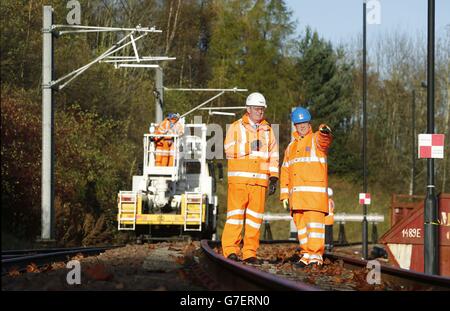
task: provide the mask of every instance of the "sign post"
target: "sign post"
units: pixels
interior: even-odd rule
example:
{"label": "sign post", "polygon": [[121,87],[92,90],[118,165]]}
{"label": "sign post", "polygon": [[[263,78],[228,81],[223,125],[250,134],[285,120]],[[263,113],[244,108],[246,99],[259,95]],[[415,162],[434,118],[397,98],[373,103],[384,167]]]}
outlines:
{"label": "sign post", "polygon": [[[424,273],[438,275],[439,271],[438,225],[437,221],[438,217],[438,210],[435,186],[435,171],[433,158],[427,158],[427,182],[426,197],[424,203],[424,260]],[[435,0],[428,0],[428,40],[427,73],[427,134],[434,134],[434,91],[435,73],[434,69],[435,63],[434,59],[435,53]]]}
{"label": "sign post", "polygon": [[42,60],[43,64],[42,69],[42,165],[41,188],[41,235],[40,239],[43,241],[51,241],[55,239],[54,228],[55,219],[54,204],[54,156],[53,152],[54,148],[53,135],[53,92],[52,88],[53,60],[53,43],[52,20],[53,10],[51,6],[43,6],[43,55]]}

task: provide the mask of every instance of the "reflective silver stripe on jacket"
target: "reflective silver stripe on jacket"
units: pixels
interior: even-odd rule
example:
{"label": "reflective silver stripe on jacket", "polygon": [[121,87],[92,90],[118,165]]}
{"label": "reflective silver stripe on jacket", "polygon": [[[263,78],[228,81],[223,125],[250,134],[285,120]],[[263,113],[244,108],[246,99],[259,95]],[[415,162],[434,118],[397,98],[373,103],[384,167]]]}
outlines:
{"label": "reflective silver stripe on jacket", "polygon": [[244,220],[234,219],[227,219],[226,223],[236,225],[242,225],[244,222]]}
{"label": "reflective silver stripe on jacket", "polygon": [[237,210],[233,210],[229,212],[227,212],[227,218],[230,217],[237,215],[242,215],[246,212],[245,211],[244,209],[235,209]]}
{"label": "reflective silver stripe on jacket", "polygon": [[252,178],[268,180],[268,176],[267,174],[263,174],[246,172],[228,172],[228,177],[239,177]]}
{"label": "reflective silver stripe on jacket", "polygon": [[307,186],[298,186],[292,188],[292,192],[314,192],[323,193],[327,193],[327,188],[325,187]]}
{"label": "reflective silver stripe on jacket", "polygon": [[244,126],[241,121],[239,124],[240,129],[241,133],[241,140],[239,148],[239,152],[240,156],[244,156],[246,155],[245,151],[245,147],[247,140],[246,134],[246,130]]}
{"label": "reflective silver stripe on jacket", "polygon": [[261,225],[262,224],[259,224],[249,219],[246,219],[245,223],[247,224],[245,225],[248,225],[255,228],[255,229],[259,229]]}

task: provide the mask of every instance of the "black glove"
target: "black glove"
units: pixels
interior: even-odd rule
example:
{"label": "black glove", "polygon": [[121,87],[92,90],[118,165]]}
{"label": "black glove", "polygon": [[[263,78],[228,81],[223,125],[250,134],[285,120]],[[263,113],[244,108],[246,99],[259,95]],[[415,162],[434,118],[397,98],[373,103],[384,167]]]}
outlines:
{"label": "black glove", "polygon": [[151,139],[150,140],[156,143],[160,142],[162,139],[162,137],[151,137]]}
{"label": "black glove", "polygon": [[320,132],[329,135],[327,134],[331,134],[331,129],[326,125],[321,125],[321,127],[319,129]]}
{"label": "black glove", "polygon": [[269,190],[268,194],[271,195],[273,195],[275,193],[277,186],[278,178],[274,177],[270,177]]}
{"label": "black glove", "polygon": [[251,145],[251,150],[254,151],[259,151],[260,148],[262,144],[260,140],[256,140],[252,142]]}

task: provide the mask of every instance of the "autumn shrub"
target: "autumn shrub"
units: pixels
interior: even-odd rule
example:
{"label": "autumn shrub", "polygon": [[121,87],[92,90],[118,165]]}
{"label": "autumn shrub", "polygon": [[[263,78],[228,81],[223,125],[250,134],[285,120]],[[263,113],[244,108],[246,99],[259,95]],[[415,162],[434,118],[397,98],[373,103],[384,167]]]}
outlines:
{"label": "autumn shrub", "polygon": [[[132,170],[139,147],[128,142],[127,137],[129,122],[106,119],[94,113],[82,111],[79,106],[72,106],[62,111],[56,111],[54,124],[55,150],[55,187],[56,239],[65,244],[95,244],[110,241],[115,233],[114,222],[117,192],[121,189],[127,189],[131,183]],[[2,115],[1,135],[2,175],[2,230],[25,239],[33,239],[40,233],[41,179],[41,110],[40,103],[31,99],[34,95],[24,91],[3,87],[1,101]]]}

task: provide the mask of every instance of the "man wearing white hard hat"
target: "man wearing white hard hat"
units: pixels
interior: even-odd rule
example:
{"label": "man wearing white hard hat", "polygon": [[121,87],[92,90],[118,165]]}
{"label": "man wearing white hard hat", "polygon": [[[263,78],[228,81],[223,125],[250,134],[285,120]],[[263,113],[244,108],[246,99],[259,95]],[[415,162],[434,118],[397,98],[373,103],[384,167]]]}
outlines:
{"label": "man wearing white hard hat", "polygon": [[270,123],[263,118],[267,106],[265,98],[262,94],[256,92],[249,95],[246,101],[246,114],[240,119],[231,124],[226,136],[224,149],[228,160],[228,191],[227,218],[222,236],[222,244],[223,256],[238,262],[242,237],[241,233],[245,222],[242,255],[242,259],[246,262],[252,264],[258,264],[262,263],[257,257],[257,250],[259,246],[260,229],[263,219],[266,189],[269,188],[268,192],[269,196],[275,193],[278,179],[279,161],[278,145]]}

